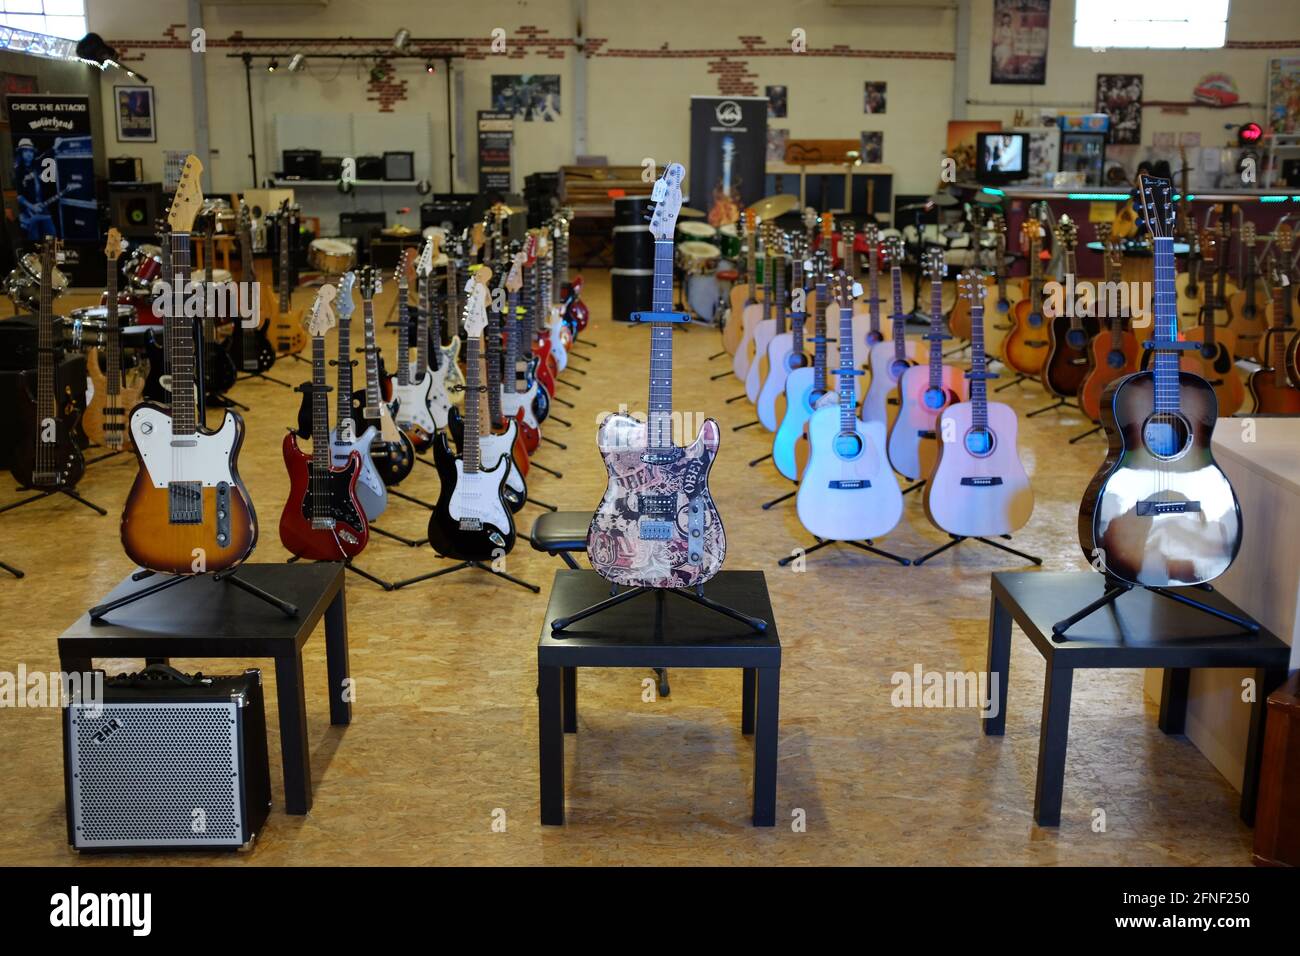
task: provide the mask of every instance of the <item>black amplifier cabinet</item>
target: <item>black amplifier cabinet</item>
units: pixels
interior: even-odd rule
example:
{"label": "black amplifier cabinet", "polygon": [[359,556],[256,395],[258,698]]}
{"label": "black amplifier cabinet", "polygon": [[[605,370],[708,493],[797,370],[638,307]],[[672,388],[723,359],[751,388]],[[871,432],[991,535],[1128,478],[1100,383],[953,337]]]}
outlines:
{"label": "black amplifier cabinet", "polygon": [[240,849],[250,846],[267,819],[271,797],[261,672],[251,669],[238,676],[206,677],[185,675],[165,665],[154,664],[137,674],[107,679],[98,705],[85,689],[64,711],[65,784],[69,843],[78,850]]}
{"label": "black amplifier cabinet", "polygon": [[283,150],[282,157],[283,171],[286,177],[295,177],[307,180],[317,180],[321,178],[321,151],[314,149]]}

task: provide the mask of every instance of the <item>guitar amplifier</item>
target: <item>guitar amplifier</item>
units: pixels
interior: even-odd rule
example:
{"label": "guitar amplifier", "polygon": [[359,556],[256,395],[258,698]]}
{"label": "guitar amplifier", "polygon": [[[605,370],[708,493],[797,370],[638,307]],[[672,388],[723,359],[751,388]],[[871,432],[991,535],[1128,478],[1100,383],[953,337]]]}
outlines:
{"label": "guitar amplifier", "polygon": [[112,157],[108,159],[109,182],[139,182],[143,180],[142,161],[140,157]]}
{"label": "guitar amplifier", "polygon": [[413,162],[414,153],[409,151],[385,151],[382,158],[383,166],[383,179],[387,181],[410,181],[415,178]]}
{"label": "guitar amplifier", "polygon": [[317,180],[321,178],[320,168],[322,155],[320,150],[312,149],[283,150],[282,155],[283,174],[287,177],[294,177],[306,180]]}
{"label": "guitar amplifier", "polygon": [[106,679],[99,702],[80,694],[64,711],[65,784],[69,843],[77,850],[239,849],[250,846],[269,814],[270,785],[261,673],[253,668],[238,676],[217,677],[189,676],[163,664],[153,664],[140,673]]}
{"label": "guitar amplifier", "polygon": [[385,166],[383,157],[376,155],[363,155],[356,157],[356,176],[357,180],[374,181],[379,181],[384,179]]}

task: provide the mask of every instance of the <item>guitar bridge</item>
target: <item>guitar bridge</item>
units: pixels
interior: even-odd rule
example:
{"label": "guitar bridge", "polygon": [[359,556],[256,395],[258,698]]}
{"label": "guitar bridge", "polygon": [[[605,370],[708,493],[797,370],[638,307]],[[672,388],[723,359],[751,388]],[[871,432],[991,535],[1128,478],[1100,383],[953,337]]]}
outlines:
{"label": "guitar bridge", "polygon": [[459,521],[458,526],[460,531],[481,531],[483,527],[482,519],[475,517],[462,517]]}
{"label": "guitar bridge", "polygon": [[675,526],[673,522],[642,517],[639,522],[639,539],[644,540],[669,540],[673,535]]}
{"label": "guitar bridge", "polygon": [[960,485],[967,487],[990,487],[999,486],[1003,483],[1001,477],[995,476],[967,476],[960,479]]}
{"label": "guitar bridge", "polygon": [[1166,501],[1151,499],[1137,502],[1136,509],[1137,516],[1155,516],[1168,514],[1198,513],[1202,511],[1200,501]]}
{"label": "guitar bridge", "polygon": [[202,483],[198,481],[175,481],[168,484],[169,509],[169,523],[174,524],[201,524],[203,519],[202,512]]}
{"label": "guitar bridge", "polygon": [[867,489],[872,487],[869,479],[837,479],[828,482],[828,488],[835,490],[854,490]]}

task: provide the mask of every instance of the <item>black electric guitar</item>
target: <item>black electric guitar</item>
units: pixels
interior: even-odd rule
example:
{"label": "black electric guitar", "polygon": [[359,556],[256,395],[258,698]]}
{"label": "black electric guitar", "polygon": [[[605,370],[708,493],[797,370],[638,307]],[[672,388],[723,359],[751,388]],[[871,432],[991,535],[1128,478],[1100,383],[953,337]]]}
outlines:
{"label": "black electric guitar", "polygon": [[17,389],[17,439],[10,468],[20,486],[42,490],[73,489],[84,474],[85,462],[75,437],[80,411],[71,391],[57,386],[56,375],[62,335],[52,308],[53,299],[51,278],[56,264],[61,258],[61,242],[49,236],[40,245],[41,273],[38,321],[38,357],[34,381],[31,372],[23,372],[22,387]]}
{"label": "black electric guitar", "polygon": [[485,412],[481,349],[483,332],[487,324],[485,304],[491,270],[483,266],[468,285],[464,319],[466,339],[466,379],[464,439],[460,458],[452,455],[446,431],[438,431],[432,436],[434,459],[441,483],[440,495],[429,520],[427,532],[430,544],[439,555],[460,560],[480,561],[492,559],[512,551],[516,538],[513,517],[504,495],[510,468],[510,457],[508,451],[492,462],[482,460],[480,442]]}
{"label": "black electric guitar", "polygon": [[[256,324],[241,320],[241,327],[230,337],[229,344],[237,370],[244,374],[264,374],[274,365],[277,354],[267,335],[271,317],[258,315]],[[246,288],[253,288],[255,274],[254,270],[251,231],[251,214],[246,203],[240,201],[239,236],[241,260],[241,280]],[[260,303],[260,296],[252,296],[251,301]]]}
{"label": "black electric guitar", "polygon": [[[409,475],[414,465],[416,452],[412,441],[397,425],[389,405],[382,398],[382,363],[376,341],[375,322],[372,303],[363,303],[364,336],[364,387],[352,393],[351,412],[358,434],[373,426],[378,429],[378,436],[371,446],[371,457],[384,483],[390,486],[397,485]],[[400,301],[407,296],[406,283],[407,263],[414,250],[408,250],[399,260],[397,268],[398,295]]]}
{"label": "black electric guitar", "polygon": [[1154,242],[1154,357],[1150,370],[1133,373],[1107,386],[1102,405],[1102,423],[1109,439],[1108,455],[1087,489],[1079,513],[1080,545],[1089,563],[1101,562],[1107,575],[1122,582],[1147,587],[1203,584],[1221,575],[1233,562],[1242,539],[1241,514],[1233,488],[1212,457],[1211,438],[1219,414],[1215,391],[1204,378],[1180,368],[1177,299],[1172,228],[1176,218],[1169,180],[1140,174],[1138,191],[1145,222]]}

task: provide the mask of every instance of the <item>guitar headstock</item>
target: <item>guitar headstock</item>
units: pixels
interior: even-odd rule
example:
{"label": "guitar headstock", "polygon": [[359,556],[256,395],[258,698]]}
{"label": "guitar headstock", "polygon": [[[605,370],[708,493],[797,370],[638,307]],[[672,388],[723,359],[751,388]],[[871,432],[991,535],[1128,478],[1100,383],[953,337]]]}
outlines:
{"label": "guitar headstock", "polygon": [[409,289],[409,281],[408,277],[413,267],[414,258],[416,254],[414,249],[406,248],[401,254],[394,272],[394,278],[396,282],[399,296],[405,297]]}
{"label": "guitar headstock", "polygon": [[1241,227],[1241,239],[1244,245],[1254,248],[1258,241],[1258,236],[1255,224],[1249,221],[1245,221]]}
{"label": "guitar headstock", "polygon": [[353,298],[353,292],[357,279],[356,272],[348,271],[339,278],[335,299],[337,315],[340,323],[348,323],[355,309]]}
{"label": "guitar headstock", "polygon": [[879,228],[877,224],[873,222],[869,222],[864,226],[863,231],[865,240],[869,247],[874,250],[879,243]]}
{"label": "guitar headstock", "polygon": [[311,308],[304,318],[303,322],[307,332],[313,337],[323,337],[336,323],[336,318],[333,306],[337,291],[333,285],[326,284],[320,287]]}
{"label": "guitar headstock", "polygon": [[109,227],[104,250],[107,260],[112,262],[119,258],[123,250],[123,239],[121,234],[116,227]]}
{"label": "guitar headstock", "polygon": [[828,212],[822,214],[820,218],[821,222],[821,226],[822,244],[823,248],[829,248],[829,245],[833,238],[834,226],[834,218],[832,213]]}
{"label": "guitar headstock", "polygon": [[1170,180],[1152,176],[1146,173],[1140,173],[1137,190],[1142,210],[1141,218],[1152,238],[1168,238],[1172,236],[1172,229],[1177,217],[1177,209],[1171,199],[1172,193]]}
{"label": "guitar headstock", "polygon": [[656,181],[650,197],[656,204],[650,218],[650,231],[656,240],[671,240],[674,236],[678,216],[682,204],[681,183],[685,175],[684,165],[677,163],[671,163],[665,169],[661,177]]}
{"label": "guitar headstock", "polygon": [[1034,218],[1028,218],[1021,224],[1021,232],[1023,243],[1028,246],[1033,247],[1040,243],[1042,235],[1042,226],[1038,219]]}
{"label": "guitar headstock", "polygon": [[1096,240],[1104,246],[1108,245],[1112,237],[1113,229],[1113,222],[1102,222],[1094,224],[1094,228]]}
{"label": "guitar headstock", "polygon": [[1293,227],[1288,223],[1282,223],[1276,227],[1275,234],[1275,240],[1278,247],[1284,254],[1289,254],[1293,247]]}
{"label": "guitar headstock", "polygon": [[932,281],[941,281],[946,273],[946,262],[942,248],[930,248],[924,253],[922,262],[925,275]]}
{"label": "guitar headstock", "polygon": [[172,232],[189,232],[202,206],[203,196],[200,179],[203,167],[197,156],[190,154],[185,160],[175,194],[167,216],[168,224]]}
{"label": "guitar headstock", "polygon": [[756,216],[755,211],[751,208],[746,208],[743,219],[745,234],[753,236],[756,226]]}
{"label": "guitar headstock", "polygon": [[470,231],[470,252],[471,256],[476,256],[484,244],[485,240],[485,230],[484,225],[481,221],[473,224]]}
{"label": "guitar headstock", "polygon": [[425,240],[421,247],[416,267],[417,274],[426,278],[432,274],[435,254],[435,237],[431,236]]}
{"label": "guitar headstock", "polygon": [[890,236],[885,243],[885,253],[887,262],[891,268],[900,267],[905,261],[905,246],[901,236]]}
{"label": "guitar headstock", "polygon": [[238,221],[238,228],[241,238],[241,242],[247,241],[251,241],[252,216],[251,211],[247,203],[241,198]]}
{"label": "guitar headstock", "polygon": [[1078,236],[1078,226],[1068,215],[1062,214],[1056,225],[1054,233],[1057,243],[1067,251],[1073,251],[1076,245]]}
{"label": "guitar headstock", "polygon": [[1203,263],[1212,271],[1217,264],[1218,250],[1218,240],[1214,231],[1207,229],[1201,229],[1199,235],[1199,247]]}
{"label": "guitar headstock", "polygon": [[813,207],[809,206],[803,210],[802,219],[803,225],[808,232],[816,229],[818,222],[818,216]]}
{"label": "guitar headstock", "polygon": [[523,286],[522,271],[527,262],[527,255],[525,251],[521,250],[514,254],[511,260],[511,264],[505,280],[505,286],[508,292],[513,293],[518,292]]}
{"label": "guitar headstock", "polygon": [[487,284],[492,275],[491,267],[481,266],[467,281],[464,287],[466,299],[462,317],[462,321],[466,335],[469,339],[479,339],[488,323],[486,311]]}
{"label": "guitar headstock", "polygon": [[815,281],[819,283],[824,282],[828,274],[830,258],[827,250],[823,247],[818,249],[813,253],[812,260],[812,271]]}
{"label": "guitar headstock", "polygon": [[972,307],[980,307],[983,303],[985,292],[983,276],[976,270],[967,269],[961,272],[957,279],[958,294],[968,300]]}
{"label": "guitar headstock", "polygon": [[381,291],[382,285],[379,272],[372,266],[367,265],[361,269],[359,284],[362,301],[370,301]]}
{"label": "guitar headstock", "polygon": [[844,270],[838,270],[832,278],[830,284],[830,292],[838,307],[845,309],[850,309],[854,298],[861,293],[861,286],[852,280]]}

